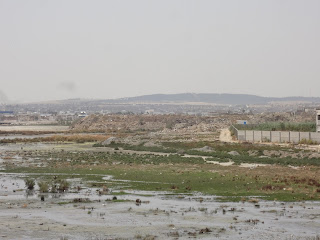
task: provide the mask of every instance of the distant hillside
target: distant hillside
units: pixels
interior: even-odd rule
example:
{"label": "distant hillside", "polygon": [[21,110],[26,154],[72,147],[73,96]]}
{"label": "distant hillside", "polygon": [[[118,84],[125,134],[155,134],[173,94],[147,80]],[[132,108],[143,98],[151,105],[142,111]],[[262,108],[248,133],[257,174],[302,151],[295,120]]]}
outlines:
{"label": "distant hillside", "polygon": [[47,105],[63,104],[72,106],[78,104],[87,105],[112,104],[120,104],[143,103],[149,104],[158,103],[207,103],[227,105],[235,105],[258,104],[267,104],[273,102],[291,102],[320,103],[320,97],[287,97],[281,98],[263,97],[254,95],[244,94],[227,94],[205,93],[183,93],[181,94],[159,94],[145,95],[133,97],[114,99],[84,99],[80,98],[63,100],[48,101],[44,102],[30,103],[28,104],[49,104]]}
{"label": "distant hillside", "polygon": [[237,105],[250,104],[266,104],[272,102],[301,102],[320,103],[320,97],[291,97],[279,98],[263,97],[254,95],[242,94],[219,94],[211,93],[205,94],[183,93],[181,94],[160,94],[146,95],[134,97],[108,100],[104,100],[107,102],[118,103],[136,103],[140,102],[147,103],[176,103],[197,102],[223,104]]}

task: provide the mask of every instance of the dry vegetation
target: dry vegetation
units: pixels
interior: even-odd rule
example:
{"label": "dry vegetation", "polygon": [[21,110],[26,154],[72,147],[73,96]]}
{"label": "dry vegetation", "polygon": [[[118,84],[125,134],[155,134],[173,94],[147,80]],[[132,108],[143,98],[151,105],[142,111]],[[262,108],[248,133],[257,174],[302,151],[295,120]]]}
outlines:
{"label": "dry vegetation", "polygon": [[4,139],[0,140],[0,143],[17,143],[22,142],[26,143],[31,142],[73,142],[79,143],[90,142],[98,142],[106,140],[106,139],[111,136],[106,135],[80,134],[76,134],[72,135],[55,135],[46,137],[32,138],[24,138]]}

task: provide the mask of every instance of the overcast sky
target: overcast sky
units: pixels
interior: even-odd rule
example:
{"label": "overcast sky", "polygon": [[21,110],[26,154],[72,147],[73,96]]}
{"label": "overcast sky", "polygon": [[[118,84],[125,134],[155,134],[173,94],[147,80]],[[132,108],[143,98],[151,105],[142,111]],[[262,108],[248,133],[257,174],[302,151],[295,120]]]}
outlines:
{"label": "overcast sky", "polygon": [[157,93],[181,93],[185,92],[206,93],[242,93],[266,96],[313,96],[320,97],[320,0],[219,0],[115,0],[111,1],[103,0],[19,0],[0,0],[0,100],[6,98],[18,102],[74,98],[115,98]]}

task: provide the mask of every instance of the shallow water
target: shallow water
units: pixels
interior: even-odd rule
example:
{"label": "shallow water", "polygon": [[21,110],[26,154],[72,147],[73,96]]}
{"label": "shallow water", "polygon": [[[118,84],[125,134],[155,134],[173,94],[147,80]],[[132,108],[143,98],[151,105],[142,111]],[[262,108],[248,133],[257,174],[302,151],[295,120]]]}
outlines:
{"label": "shallow water", "polygon": [[[194,192],[191,196],[182,194],[173,195],[169,192],[125,190],[125,194],[118,194],[121,189],[111,189],[105,194],[99,194],[100,188],[88,188],[87,183],[82,180],[80,174],[73,174],[73,178],[67,180],[71,183],[71,191],[64,193],[39,193],[37,185],[34,191],[26,191],[24,180],[28,175],[39,176],[47,175],[52,176],[61,174],[38,174],[34,173],[24,174],[6,173],[0,172],[0,237],[6,235],[5,239],[58,239],[65,236],[69,239],[106,239],[125,238],[132,239],[136,236],[154,235],[161,239],[184,239],[188,238],[211,239],[305,239],[319,234],[320,224],[320,202],[304,202],[286,203],[274,201],[261,201],[257,204],[245,202],[233,202],[223,203],[216,201],[216,196],[208,196]],[[52,144],[35,143],[30,144],[20,144],[0,145],[0,168],[5,168],[5,157],[10,157],[9,161],[21,166],[35,165],[43,163],[40,159],[23,159],[17,155],[17,151],[32,150],[48,150],[59,149],[60,145]],[[107,187],[110,182],[128,183],[128,180],[115,179],[109,175],[91,174],[101,176]],[[61,149],[76,149],[81,145],[73,144],[64,144]],[[125,202],[111,201],[114,196]],[[199,233],[207,227],[211,232],[205,233]],[[40,196],[44,196],[45,201],[41,201]],[[76,202],[85,199],[89,202]],[[79,185],[80,191],[76,190]]]}
{"label": "shallow water", "polygon": [[[71,239],[89,239],[95,234],[106,237],[120,237],[129,238],[138,234],[143,235],[152,234],[162,239],[177,235],[183,239],[195,234],[197,238],[206,239],[220,238],[218,239],[301,239],[319,234],[320,220],[320,202],[306,202],[288,203],[272,201],[261,201],[255,204],[246,202],[231,202],[225,203],[217,202],[215,196],[205,196],[195,192],[193,196],[185,195],[171,195],[167,192],[143,191],[132,190],[123,195],[117,195],[117,200],[126,200],[126,202],[118,202],[110,201],[119,190],[110,189],[111,192],[104,195],[99,195],[98,188],[88,188],[80,184],[81,178],[69,179],[73,187],[79,185],[83,187],[78,193],[40,194],[37,188],[32,192],[24,191],[25,185],[23,180],[24,174],[12,174],[0,173],[0,219],[22,229],[35,222],[39,229],[32,232],[28,232],[24,235],[19,235],[19,231],[6,229],[0,224],[0,232],[9,236],[19,236],[19,239],[32,239],[41,236],[41,229],[44,223],[52,230],[48,234],[61,234],[61,231]],[[78,203],[73,201],[78,198],[91,200],[86,203]],[[201,229],[208,228],[211,232],[200,234]],[[41,194],[45,197],[44,203],[40,199]],[[112,180],[111,176],[106,176],[105,179]],[[64,224],[70,228],[63,228]],[[71,202],[70,204],[61,204]]]}

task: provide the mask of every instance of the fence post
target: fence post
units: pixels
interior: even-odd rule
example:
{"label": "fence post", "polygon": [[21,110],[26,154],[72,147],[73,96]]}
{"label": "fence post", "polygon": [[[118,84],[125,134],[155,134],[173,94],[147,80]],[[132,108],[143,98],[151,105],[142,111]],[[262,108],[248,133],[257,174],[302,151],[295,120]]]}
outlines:
{"label": "fence post", "polygon": [[246,129],[245,132],[245,141],[247,141],[246,133]]}
{"label": "fence post", "polygon": [[233,124],[231,125],[232,127],[235,131],[236,138],[239,140],[239,135],[238,130]]}
{"label": "fence post", "polygon": [[279,136],[280,144],[282,139],[281,134],[281,130],[279,133]]}
{"label": "fence post", "polygon": [[298,143],[301,141],[300,136],[300,131],[299,133],[299,139]]}
{"label": "fence post", "polygon": [[272,142],[272,131],[270,131],[270,142]]}
{"label": "fence post", "polygon": [[289,130],[289,142],[291,142],[291,133],[290,135],[291,132]]}
{"label": "fence post", "polygon": [[309,132],[309,141],[311,141],[311,132]]}

